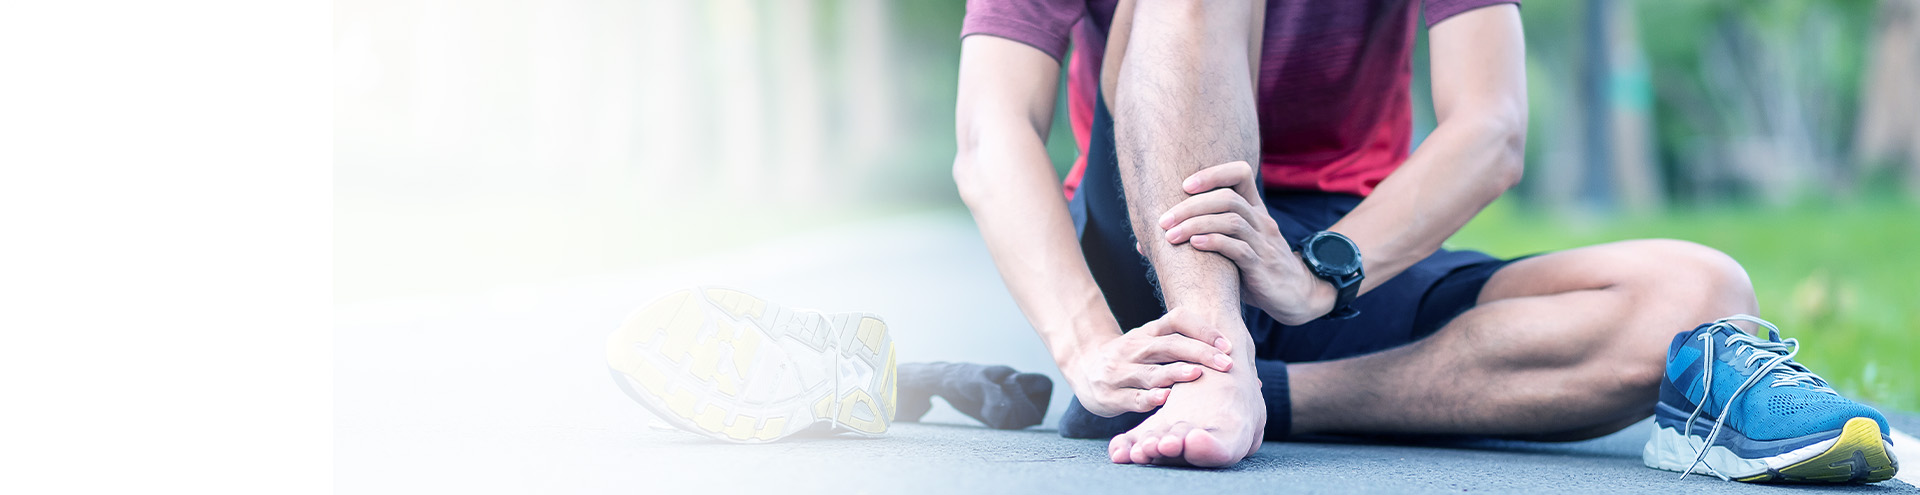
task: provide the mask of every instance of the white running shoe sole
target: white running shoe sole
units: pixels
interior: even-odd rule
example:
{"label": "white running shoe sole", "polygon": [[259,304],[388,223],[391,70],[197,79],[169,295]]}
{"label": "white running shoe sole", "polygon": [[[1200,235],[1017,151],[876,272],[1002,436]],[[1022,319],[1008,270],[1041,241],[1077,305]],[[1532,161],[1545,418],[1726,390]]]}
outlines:
{"label": "white running shoe sole", "polygon": [[869,313],[830,314],[785,308],[733,289],[701,287],[676,291],[638,310],[608,338],[607,359],[615,381],[628,395],[666,421],[682,429],[729,442],[764,443],[825,424],[830,430],[877,436],[885,432],[893,418],[896,402],[895,351],[884,321]]}
{"label": "white running shoe sole", "polygon": [[[1717,445],[1710,448],[1696,473],[1717,473],[1737,481],[1752,482],[1784,481],[1789,482],[1872,483],[1891,479],[1898,470],[1898,464],[1891,454],[1891,445],[1881,437],[1878,423],[1869,418],[1857,417],[1848,421],[1836,437],[1774,456],[1762,458],[1742,458],[1725,447]],[[1643,461],[1648,467],[1684,473],[1693,463],[1705,441],[1702,437],[1681,434],[1676,428],[1657,426],[1643,452]]]}

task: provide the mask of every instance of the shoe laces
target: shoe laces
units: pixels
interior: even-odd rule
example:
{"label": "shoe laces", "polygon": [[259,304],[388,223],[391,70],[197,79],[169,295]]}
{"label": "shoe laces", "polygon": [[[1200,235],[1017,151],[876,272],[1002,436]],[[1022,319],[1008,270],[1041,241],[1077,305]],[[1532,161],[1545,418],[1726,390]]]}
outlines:
{"label": "shoe laces", "polygon": [[[1735,401],[1764,377],[1773,376],[1770,387],[1799,386],[1818,392],[1838,395],[1823,380],[1806,368],[1793,360],[1799,349],[1798,339],[1792,338],[1782,339],[1780,330],[1772,323],[1751,315],[1738,314],[1716,321],[1697,338],[1705,341],[1702,380],[1703,396],[1685,423],[1689,436],[1694,422],[1709,401],[1707,397],[1712,393],[1713,372],[1711,367],[1715,360],[1716,348],[1731,347],[1736,360],[1744,356],[1743,366],[1754,371],[1724,401],[1724,407],[1714,420],[1714,424],[1701,447],[1697,448],[1696,459],[1680,477],[1684,478],[1701,465],[1709,449],[1713,446]],[[1769,329],[1769,337],[1765,341],[1743,332],[1733,324],[1737,321],[1750,322]],[[1733,330],[1732,334],[1715,343],[1714,337],[1722,327]],[[1725,480],[1729,478],[1708,466],[1708,472]]]}

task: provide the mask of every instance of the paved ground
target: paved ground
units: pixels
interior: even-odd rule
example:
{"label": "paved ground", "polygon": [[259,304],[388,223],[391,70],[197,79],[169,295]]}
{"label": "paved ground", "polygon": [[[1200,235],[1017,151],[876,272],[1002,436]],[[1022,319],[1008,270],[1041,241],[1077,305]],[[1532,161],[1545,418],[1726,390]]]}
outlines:
{"label": "paved ground", "polygon": [[[604,338],[630,310],[674,288],[696,284],[727,284],[792,306],[879,312],[887,318],[903,361],[953,360],[1005,364],[1059,376],[1001,285],[983,246],[964,215],[943,213],[850,226],[639,271],[459,295],[374,301],[337,308],[335,343],[335,484],[339,493],[734,493],[753,491],[872,493],[1086,492],[1095,488],[1139,492],[1209,488],[1310,493],[1607,493],[1681,490],[1690,493],[1769,493],[1815,491],[1920,493],[1901,479],[1870,486],[1832,488],[1752,486],[1646,469],[1637,458],[1646,424],[1594,441],[1568,444],[1478,443],[1415,446],[1348,443],[1272,443],[1232,470],[1214,471],[1110,465],[1104,458],[1104,442],[1060,439],[1051,429],[1068,397],[1066,387],[1058,385],[1048,422],[1035,430],[1009,432],[983,429],[943,405],[928,415],[929,424],[899,424],[887,439],[806,438],[767,445],[729,445],[654,426],[644,410],[619,393],[604,371]],[[1920,432],[1920,421],[1901,416],[1895,427]]]}

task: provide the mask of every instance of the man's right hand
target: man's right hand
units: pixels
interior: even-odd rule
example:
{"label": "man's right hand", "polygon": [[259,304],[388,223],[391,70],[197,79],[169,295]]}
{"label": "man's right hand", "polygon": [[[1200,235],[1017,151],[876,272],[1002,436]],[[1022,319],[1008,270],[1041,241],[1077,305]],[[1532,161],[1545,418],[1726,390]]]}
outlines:
{"label": "man's right hand", "polygon": [[1110,337],[1084,348],[1061,366],[1063,373],[1082,405],[1097,416],[1110,417],[1129,412],[1149,412],[1165,403],[1172,385],[1197,379],[1202,375],[1201,365],[1224,373],[1232,368],[1231,345],[1224,335],[1210,329],[1202,330],[1184,329],[1168,323],[1163,317],[1132,331]]}

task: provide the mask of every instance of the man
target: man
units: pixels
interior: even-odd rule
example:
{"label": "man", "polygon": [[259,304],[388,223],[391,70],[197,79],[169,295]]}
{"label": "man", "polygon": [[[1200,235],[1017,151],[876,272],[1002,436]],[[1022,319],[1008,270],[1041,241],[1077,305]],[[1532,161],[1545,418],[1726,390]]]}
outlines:
{"label": "man", "polygon": [[[1256,451],[1264,440],[1304,434],[1453,434],[1568,441],[1605,435],[1656,413],[1661,429],[1646,451],[1649,466],[1756,480],[1879,481],[1893,476],[1886,422],[1876,411],[1843,399],[1791,359],[1793,342],[1755,338],[1721,317],[1758,311],[1749,280],[1735,260],[1705,246],[1666,239],[1619,242],[1512,260],[1441,248],[1441,243],[1521,177],[1527,113],[1522,30],[1517,3],[1488,0],[1365,1],[1149,0],[970,0],[963,32],[954,175],[1009,289],[1048,347],[1077,397],[1060,426],[1065,437],[1112,437],[1108,453],[1114,462],[1228,467]],[[1422,10],[1429,30],[1437,127],[1416,152],[1410,150],[1409,58]],[[1068,176],[1064,201],[1044,148],[1062,62],[1068,66],[1069,106],[1084,158]]]}

